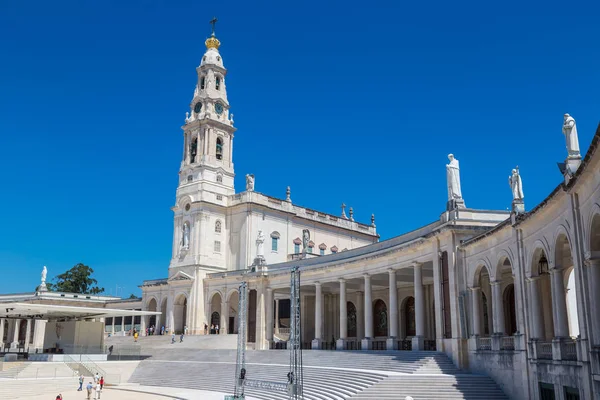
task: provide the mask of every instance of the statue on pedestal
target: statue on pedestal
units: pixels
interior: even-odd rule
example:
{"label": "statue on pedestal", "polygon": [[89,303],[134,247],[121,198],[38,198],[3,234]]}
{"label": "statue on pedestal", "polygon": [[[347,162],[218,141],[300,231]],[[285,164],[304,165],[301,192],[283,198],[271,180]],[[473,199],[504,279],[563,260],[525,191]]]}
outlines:
{"label": "statue on pedestal", "polygon": [[578,136],[577,132],[576,123],[573,117],[572,118],[567,112],[564,116],[564,121],[562,131],[565,136],[566,141],[566,145],[568,152],[568,158],[579,158],[581,157],[579,145],[578,140]]}
{"label": "statue on pedestal", "polygon": [[512,175],[509,176],[509,184],[511,188],[513,197],[513,201],[521,201],[524,199],[524,195],[522,186],[522,182],[519,171],[518,167],[512,170]]}
{"label": "statue on pedestal", "polygon": [[460,180],[459,161],[454,158],[453,154],[449,154],[447,158],[451,161],[446,165],[447,173],[448,199],[449,201],[462,199],[461,187]]}
{"label": "statue on pedestal", "polygon": [[264,259],[264,247],[265,237],[261,229],[260,231],[259,229],[258,234],[256,241],[257,247],[257,258],[262,259]]}
{"label": "statue on pedestal", "polygon": [[303,248],[302,253],[305,254],[306,254],[310,240],[310,232],[308,229],[304,229],[302,233],[302,240]]}
{"label": "statue on pedestal", "polygon": [[246,177],[246,190],[249,191],[254,191],[254,185],[255,181],[254,174],[247,174]]}
{"label": "statue on pedestal", "polygon": [[184,223],[182,227],[182,238],[181,245],[182,249],[186,249],[186,251],[189,247],[189,237],[190,231],[188,223]]}
{"label": "statue on pedestal", "polygon": [[38,290],[41,291],[47,291],[46,281],[47,275],[47,269],[45,265],[41,273],[41,283]]}

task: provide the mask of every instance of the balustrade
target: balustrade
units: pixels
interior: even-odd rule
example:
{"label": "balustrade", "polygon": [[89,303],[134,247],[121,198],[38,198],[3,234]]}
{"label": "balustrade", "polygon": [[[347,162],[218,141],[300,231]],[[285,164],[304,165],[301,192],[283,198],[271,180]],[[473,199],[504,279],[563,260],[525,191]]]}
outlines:
{"label": "balustrade", "polygon": [[575,340],[568,339],[566,340],[561,342],[561,359],[563,360],[576,361],[577,359],[577,348],[576,346],[577,344]]}
{"label": "balustrade", "polygon": [[539,359],[552,360],[552,342],[541,341],[537,341],[535,345],[536,345],[536,350],[538,360]]}
{"label": "balustrade", "polygon": [[492,338],[490,337],[477,337],[476,342],[476,347],[477,351],[491,351],[492,349]]}
{"label": "balustrade", "polygon": [[501,337],[500,348],[500,350],[515,350],[515,340],[514,336],[503,336],[505,337]]}
{"label": "balustrade", "polygon": [[372,350],[387,350],[387,344],[385,339],[381,340],[382,339],[374,339],[372,342]]}

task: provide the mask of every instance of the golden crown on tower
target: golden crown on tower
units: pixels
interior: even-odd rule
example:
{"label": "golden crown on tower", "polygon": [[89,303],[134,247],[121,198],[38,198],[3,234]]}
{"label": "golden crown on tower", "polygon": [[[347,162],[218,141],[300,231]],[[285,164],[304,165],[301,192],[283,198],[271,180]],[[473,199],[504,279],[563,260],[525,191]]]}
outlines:
{"label": "golden crown on tower", "polygon": [[220,45],[220,42],[216,37],[212,36],[206,40],[205,43],[207,49],[213,48],[218,49]]}

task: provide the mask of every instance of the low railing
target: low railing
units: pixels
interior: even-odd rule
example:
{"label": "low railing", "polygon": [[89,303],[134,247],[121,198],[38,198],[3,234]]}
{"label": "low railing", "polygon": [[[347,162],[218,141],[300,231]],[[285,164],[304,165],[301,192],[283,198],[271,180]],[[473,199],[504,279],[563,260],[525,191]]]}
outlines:
{"label": "low railing", "polygon": [[437,346],[436,341],[437,340],[424,340],[424,350],[429,351],[436,351]]}
{"label": "low railing", "polygon": [[322,341],[321,344],[320,349],[323,350],[336,350],[336,343],[334,342],[330,342]]}
{"label": "low railing", "polygon": [[290,331],[290,328],[279,328],[278,331],[279,334],[285,334],[289,335]]}
{"label": "low railing", "polygon": [[575,340],[569,339],[565,339],[567,340],[561,342],[561,360],[577,361],[577,343]]}
{"label": "low railing", "polygon": [[536,347],[537,359],[541,359],[552,360],[552,342],[538,341],[536,343]]}
{"label": "low railing", "polygon": [[404,351],[411,351],[412,349],[412,340],[410,339],[406,339],[402,340],[398,340],[397,345],[398,343],[398,349]]}
{"label": "low railing", "polygon": [[491,351],[492,347],[492,338],[490,337],[477,337],[476,342],[476,347],[477,351]]}
{"label": "low railing", "polygon": [[387,350],[387,344],[385,339],[374,339],[372,342],[372,350]]}
{"label": "low railing", "polygon": [[344,349],[347,350],[361,350],[362,348],[362,344],[360,340],[348,340],[344,342]]}
{"label": "low railing", "polygon": [[274,341],[270,343],[270,349],[273,350],[286,350],[287,348],[287,342],[276,342]]}
{"label": "low railing", "polygon": [[93,360],[86,356],[81,355],[81,365],[85,367],[88,371],[92,372],[92,375],[97,374],[102,377],[104,377],[105,385],[111,386],[112,385],[116,385],[120,384],[120,374],[115,374],[109,373],[97,365]]}
{"label": "low railing", "polygon": [[514,336],[503,336],[505,337],[501,337],[500,346],[500,350],[515,350],[515,340]]}

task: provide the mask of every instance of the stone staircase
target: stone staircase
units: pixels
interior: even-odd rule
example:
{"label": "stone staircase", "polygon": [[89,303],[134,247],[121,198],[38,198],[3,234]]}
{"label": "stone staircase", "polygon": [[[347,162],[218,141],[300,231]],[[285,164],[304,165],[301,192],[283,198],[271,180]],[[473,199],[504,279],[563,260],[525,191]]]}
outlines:
{"label": "stone staircase", "polygon": [[351,397],[352,400],[370,400],[403,399],[407,396],[411,396],[415,400],[464,400],[507,400],[506,396],[491,378],[484,376],[465,374],[467,375],[418,375],[393,375],[386,378]]}
{"label": "stone staircase", "polygon": [[[363,399],[382,400],[393,399],[404,400],[406,396],[412,396],[415,400],[426,399],[465,399],[506,400],[507,398],[498,386],[488,377],[466,373],[457,368],[445,354],[425,351],[334,351],[304,350],[303,354],[304,376],[304,399],[309,400],[328,400]],[[235,344],[236,335],[218,336],[186,337],[183,343],[170,344],[170,337],[150,337],[139,341],[144,354],[152,357],[140,363],[130,378],[129,383],[134,384],[233,393],[236,355]],[[290,353],[285,350],[253,351],[248,350],[246,354],[247,378],[285,383]],[[288,399],[287,394],[250,388],[246,388],[246,396],[267,400]]]}

